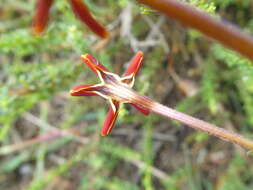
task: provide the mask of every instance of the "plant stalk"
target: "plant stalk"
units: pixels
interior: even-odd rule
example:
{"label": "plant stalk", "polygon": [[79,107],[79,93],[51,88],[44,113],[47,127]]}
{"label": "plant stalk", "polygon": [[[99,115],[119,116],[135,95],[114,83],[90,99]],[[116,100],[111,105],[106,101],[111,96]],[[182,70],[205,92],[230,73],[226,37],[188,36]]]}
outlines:
{"label": "plant stalk", "polygon": [[158,114],[180,122],[188,126],[200,131],[205,132],[226,141],[237,144],[248,149],[253,150],[253,141],[242,136],[236,133],[217,126],[196,118],[173,109],[156,102],[145,96],[140,95],[136,93],[135,92],[135,96],[132,100],[131,98],[131,103],[134,103],[151,111]]}
{"label": "plant stalk", "polygon": [[253,61],[253,37],[245,33],[241,32],[241,30],[234,26],[226,22],[222,22],[210,16],[206,13],[184,3],[174,0],[138,0],[139,2],[159,11],[172,18],[180,22],[185,25],[193,28],[198,30],[202,33],[210,37],[228,47],[238,52],[242,55]]}

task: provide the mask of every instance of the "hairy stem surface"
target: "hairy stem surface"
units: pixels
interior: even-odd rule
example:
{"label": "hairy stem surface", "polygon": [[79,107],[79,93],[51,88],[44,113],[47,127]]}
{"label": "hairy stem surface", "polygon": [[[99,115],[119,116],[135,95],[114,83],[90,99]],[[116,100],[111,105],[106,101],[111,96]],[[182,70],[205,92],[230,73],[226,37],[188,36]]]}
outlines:
{"label": "hairy stem surface", "polygon": [[147,109],[148,109],[153,112],[158,114],[180,122],[188,126],[201,131],[204,132],[208,133],[217,137],[223,140],[240,145],[240,146],[253,150],[253,141],[242,136],[236,133],[217,126],[204,121],[183,113],[170,108],[163,105],[157,102],[155,102],[149,98],[148,97],[137,94],[134,95],[136,96],[132,99],[132,103],[134,103]]}

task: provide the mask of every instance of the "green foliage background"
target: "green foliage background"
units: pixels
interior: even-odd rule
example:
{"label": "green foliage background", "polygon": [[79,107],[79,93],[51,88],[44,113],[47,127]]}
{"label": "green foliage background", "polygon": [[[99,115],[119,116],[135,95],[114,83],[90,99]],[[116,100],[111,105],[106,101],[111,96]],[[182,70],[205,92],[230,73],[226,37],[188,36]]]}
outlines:
{"label": "green foliage background", "polygon": [[[0,189],[27,189],[31,190],[48,189],[77,189],[179,189],[200,190],[205,189],[234,190],[249,190],[253,188],[253,177],[252,157],[240,148],[156,115],[144,116],[127,106],[122,109],[115,128],[109,137],[100,137],[99,132],[108,107],[104,100],[97,97],[69,97],[68,92],[71,87],[80,84],[96,83],[98,79],[90,70],[81,63],[80,54],[90,53],[113,71],[120,75],[137,49],[145,51],[145,62],[134,87],[137,91],[171,107],[240,133],[245,136],[253,139],[253,70],[252,63],[218,44],[211,42],[197,32],[183,27],[176,22],[165,19],[157,12],[138,4],[134,1],[122,0],[117,1],[111,0],[89,0],[85,1],[98,20],[109,28],[113,36],[107,43],[93,35],[92,32],[75,19],[67,0],[56,0],[51,13],[50,25],[42,37],[33,36],[31,32],[32,17],[35,5],[35,0],[27,0],[14,1],[0,0],[2,5],[0,9],[0,152]],[[226,0],[188,0],[191,4],[217,17],[225,18],[253,35],[253,3],[249,0],[238,1]],[[61,130],[74,129],[81,131],[81,136],[89,140],[85,145],[76,141],[77,137],[66,137],[56,138],[50,141],[42,141],[14,151],[10,145],[24,143],[33,138],[51,133],[28,120],[28,112],[43,122],[42,126],[48,124]],[[125,19],[120,15],[131,7],[132,22],[128,31],[121,31]],[[173,68],[178,78],[173,77],[169,69],[169,61],[173,60]],[[161,25],[152,37],[151,32],[161,20]]]}

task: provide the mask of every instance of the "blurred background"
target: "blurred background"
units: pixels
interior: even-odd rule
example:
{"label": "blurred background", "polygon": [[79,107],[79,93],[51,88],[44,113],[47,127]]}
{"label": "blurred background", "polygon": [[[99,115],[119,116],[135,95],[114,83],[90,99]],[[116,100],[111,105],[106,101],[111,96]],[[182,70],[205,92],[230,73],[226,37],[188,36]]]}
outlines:
{"label": "blurred background", "polygon": [[[68,93],[71,88],[77,85],[98,83],[98,78],[81,62],[80,55],[90,53],[115,73],[122,74],[137,50],[144,51],[145,61],[141,71],[136,79],[135,90],[165,105],[239,133],[253,140],[253,67],[249,61],[195,31],[184,27],[178,23],[165,17],[157,12],[130,0],[85,0],[93,14],[111,33],[111,39],[103,40],[96,36],[76,19],[67,0],[56,0],[51,11],[49,26],[43,36],[33,36],[31,30],[32,22],[35,6],[35,0],[21,0],[17,1],[1,0],[0,13],[0,190],[6,190],[40,190],[131,189],[214,190],[252,190],[253,158],[250,153],[241,148],[190,128],[181,124],[154,114],[145,117],[127,104],[122,108],[115,127],[110,136],[101,138],[100,130],[109,106],[106,101],[98,97],[70,97]],[[216,17],[220,17],[250,33],[253,34],[253,0],[186,0],[191,4]]]}

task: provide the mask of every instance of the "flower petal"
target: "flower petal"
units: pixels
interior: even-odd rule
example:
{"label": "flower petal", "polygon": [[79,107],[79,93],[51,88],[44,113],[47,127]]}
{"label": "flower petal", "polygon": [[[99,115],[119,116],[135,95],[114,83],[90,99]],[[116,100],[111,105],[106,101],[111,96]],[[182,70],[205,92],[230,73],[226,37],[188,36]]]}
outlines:
{"label": "flower petal", "polygon": [[77,86],[70,90],[70,95],[73,96],[91,96],[98,95],[97,92],[98,90],[99,92],[99,88],[101,88],[96,85],[80,85],[78,86]]}
{"label": "flower petal", "polygon": [[86,64],[91,69],[97,74],[97,70],[100,71],[105,72],[109,72],[109,70],[104,66],[97,61],[94,57],[89,54],[85,54],[81,56],[82,59]]}
{"label": "flower petal", "polygon": [[150,114],[150,110],[149,110],[138,105],[133,103],[129,103],[133,106],[139,111],[145,115],[149,115]]}
{"label": "flower petal", "polygon": [[133,76],[135,76],[138,72],[142,64],[143,58],[143,52],[139,51],[131,61],[131,62],[126,71],[123,75],[124,77],[132,75]]}
{"label": "flower petal", "polygon": [[99,36],[103,38],[105,38],[109,36],[109,35],[105,28],[96,21],[92,16],[89,11],[89,10],[85,4],[82,0],[69,0],[69,1],[71,5],[72,9],[76,16],[78,18],[84,23],[95,33]]}
{"label": "flower petal", "polygon": [[53,2],[53,0],[37,0],[36,10],[35,15],[33,21],[33,30],[35,34],[41,34],[45,29],[48,23],[49,17],[49,12]]}
{"label": "flower petal", "polygon": [[119,112],[120,104],[120,103],[116,101],[112,101],[114,108],[111,106],[109,109],[109,111],[106,117],[103,127],[101,131],[101,135],[103,136],[107,136],[111,131],[114,125]]}

